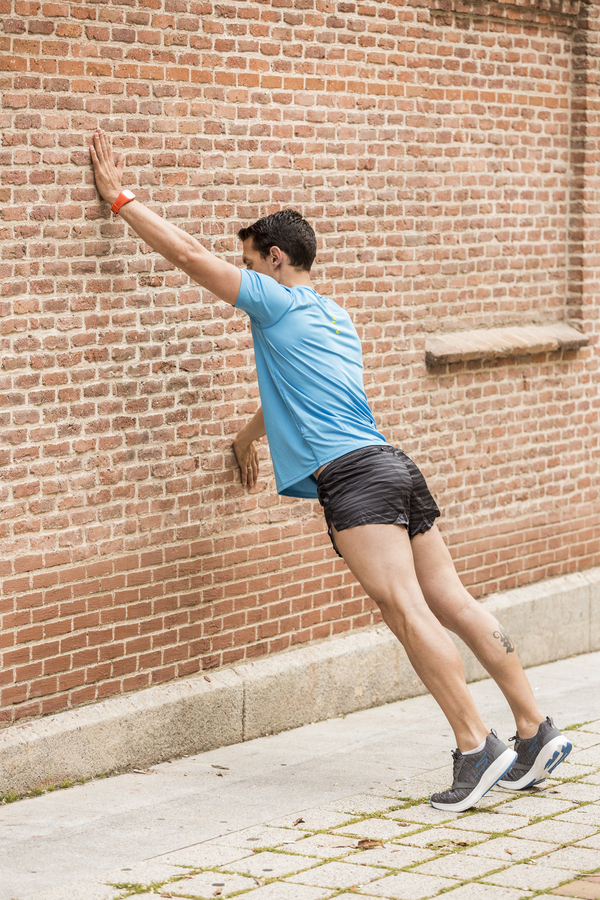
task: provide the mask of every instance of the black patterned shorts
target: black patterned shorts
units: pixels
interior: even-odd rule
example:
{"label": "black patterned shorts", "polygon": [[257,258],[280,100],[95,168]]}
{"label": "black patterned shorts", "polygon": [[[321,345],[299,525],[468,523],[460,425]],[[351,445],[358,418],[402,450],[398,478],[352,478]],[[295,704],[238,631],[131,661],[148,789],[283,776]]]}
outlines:
{"label": "black patterned shorts", "polygon": [[418,467],[402,450],[386,444],[370,446],[351,451],[328,464],[317,479],[318,499],[323,508],[331,541],[336,553],[341,556],[333,537],[332,526],[338,531],[366,524],[398,524],[406,527],[410,538],[431,528],[440,512]]}

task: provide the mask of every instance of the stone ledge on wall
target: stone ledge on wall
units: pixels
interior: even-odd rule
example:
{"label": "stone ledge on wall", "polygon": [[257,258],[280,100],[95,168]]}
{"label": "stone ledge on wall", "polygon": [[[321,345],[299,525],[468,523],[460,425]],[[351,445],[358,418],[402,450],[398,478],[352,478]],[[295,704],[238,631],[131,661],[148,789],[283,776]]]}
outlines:
{"label": "stone ledge on wall", "polygon": [[528,23],[559,28],[574,28],[582,6],[582,0],[513,0],[509,3],[504,0],[432,0],[430,11],[436,15],[455,15],[482,18],[500,19],[509,23]]}
{"label": "stone ledge on wall", "polygon": [[[302,647],[229,669],[161,685],[0,730],[0,793],[29,791],[37,787],[96,776],[133,767],[143,768],[166,760],[194,754],[425,693],[400,644],[384,626]],[[600,566],[489,596],[484,605],[497,617],[516,644],[525,668],[600,649]],[[467,681],[477,681],[487,675],[468,649],[454,637],[464,662]]]}
{"label": "stone ledge on wall", "polygon": [[437,366],[460,362],[526,355],[563,350],[577,350],[589,343],[589,338],[564,322],[544,326],[532,325],[445,333],[427,337],[425,345],[426,362],[428,366]]}

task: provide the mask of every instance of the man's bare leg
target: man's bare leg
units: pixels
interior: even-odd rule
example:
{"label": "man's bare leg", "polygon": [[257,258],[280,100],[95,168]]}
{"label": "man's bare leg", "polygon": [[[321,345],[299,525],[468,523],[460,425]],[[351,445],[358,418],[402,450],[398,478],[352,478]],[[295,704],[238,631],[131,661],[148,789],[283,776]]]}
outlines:
{"label": "man's bare leg", "polygon": [[336,543],[347,564],[366,592],[379,605],[385,622],[402,643],[416,672],[445,714],[455,734],[457,746],[462,752],[477,748],[490,732],[483,722],[467,687],[461,658],[451,639],[426,603],[415,572],[411,544],[405,528],[394,525],[373,524],[359,526],[334,533]]}
{"label": "man's bare leg", "polygon": [[456,572],[453,561],[436,525],[424,534],[415,536],[411,542],[416,575],[428,606],[443,625],[458,635],[467,645],[501,689],[510,706],[516,721],[518,735],[522,738],[533,737],[544,718],[538,707],[529,683],[512,642],[494,616],[472,597],[462,584]]}

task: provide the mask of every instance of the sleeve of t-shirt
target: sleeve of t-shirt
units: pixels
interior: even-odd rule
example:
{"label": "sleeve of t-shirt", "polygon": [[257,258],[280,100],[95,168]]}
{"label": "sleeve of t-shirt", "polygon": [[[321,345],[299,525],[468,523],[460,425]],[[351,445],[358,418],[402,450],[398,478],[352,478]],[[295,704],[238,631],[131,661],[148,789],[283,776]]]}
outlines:
{"label": "sleeve of t-shirt", "polygon": [[282,286],[274,278],[246,269],[241,269],[241,281],[240,288],[236,303],[236,307],[246,312],[255,323],[263,328],[276,323],[287,311],[293,302],[290,289]]}

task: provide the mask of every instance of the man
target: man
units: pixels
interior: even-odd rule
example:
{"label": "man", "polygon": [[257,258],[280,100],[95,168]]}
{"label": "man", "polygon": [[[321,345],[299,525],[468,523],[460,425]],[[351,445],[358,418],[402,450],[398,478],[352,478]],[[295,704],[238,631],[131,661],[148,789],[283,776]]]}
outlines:
{"label": "man", "polygon": [[[333,545],[370,597],[377,603],[388,626],[401,641],[416,672],[445,713],[456,737],[453,786],[431,797],[433,807],[459,812],[471,807],[496,783],[509,789],[524,789],[543,780],[569,754],[572,744],[541,714],[510,638],[490,612],[472,598],[461,583],[434,520],[440,513],[418,468],[401,450],[391,447],[377,430],[363,390],[361,344],[347,312],[313,290],[309,273],[317,251],[314,230],[292,209],[275,213],[240,231],[245,271],[215,257],[194,238],[152,212],[121,187],[124,156],[114,165],[107,135],[98,128],[90,148],[98,192],[143,240],[204,288],[250,315],[262,407],[236,437],[234,447],[244,485],[255,485],[258,469],[255,441],[267,433],[279,494],[320,499]],[[461,659],[445,628],[452,630],[462,638],[503,691],[516,720],[515,753],[485,726],[467,688]]]}

